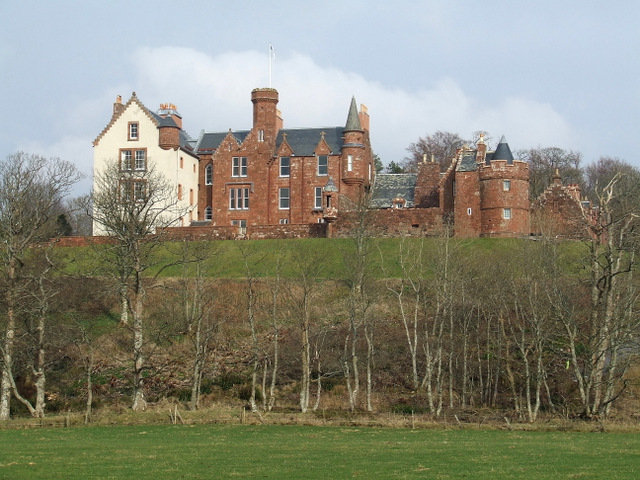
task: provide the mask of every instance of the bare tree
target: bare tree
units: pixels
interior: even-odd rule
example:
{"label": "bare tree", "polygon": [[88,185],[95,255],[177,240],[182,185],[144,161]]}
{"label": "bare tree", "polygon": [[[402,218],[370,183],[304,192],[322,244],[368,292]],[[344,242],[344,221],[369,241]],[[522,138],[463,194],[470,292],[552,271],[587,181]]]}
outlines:
{"label": "bare tree", "polygon": [[55,235],[55,215],[62,200],[74,184],[81,179],[81,175],[71,163],[55,158],[48,159],[40,156],[19,152],[8,157],[0,166],[0,261],[3,269],[4,295],[7,309],[2,352],[3,368],[0,389],[0,420],[8,420],[10,413],[10,402],[13,378],[11,373],[12,369],[16,322],[16,315],[22,291],[21,271],[28,260],[26,255],[30,247],[39,242],[45,241]]}
{"label": "bare tree", "polygon": [[526,150],[518,151],[516,154],[518,158],[528,162],[530,174],[530,195],[532,199],[537,198],[551,182],[553,176],[557,171],[562,178],[565,184],[583,184],[583,171],[581,166],[582,156],[581,152],[569,151],[555,147],[539,147]]}
{"label": "bare tree", "polygon": [[153,267],[160,271],[169,265],[165,264],[158,265],[155,254],[165,241],[165,228],[177,222],[183,213],[177,209],[178,200],[173,188],[164,177],[151,166],[143,170],[121,170],[118,162],[111,162],[101,171],[96,173],[91,214],[95,225],[112,239],[113,243],[98,249],[110,275],[118,281],[124,312],[132,317],[131,329],[133,338],[132,358],[133,362],[133,396],[132,407],[134,411],[142,410],[147,406],[144,397],[144,381],[145,355],[144,350],[145,288],[142,277]]}
{"label": "bare tree", "polygon": [[419,138],[417,142],[411,144],[406,149],[409,154],[403,161],[403,166],[406,171],[415,171],[419,163],[423,161],[425,154],[429,161],[433,155],[434,160],[439,163],[443,172],[450,164],[452,159],[455,155],[457,150],[469,142],[463,139],[456,133],[437,131],[434,134]]}
{"label": "bare tree", "polygon": [[[280,357],[280,312],[281,278],[282,258],[278,255],[273,260],[274,269],[273,276],[266,281],[270,296],[271,346],[272,349],[270,358],[266,358],[263,367],[263,378],[262,382],[263,398],[263,409],[266,411],[271,411],[275,405],[276,397],[276,388]],[[266,387],[269,365],[271,366],[270,381],[268,392]]]}
{"label": "bare tree", "polygon": [[360,387],[360,362],[358,353],[361,348],[359,336],[363,329],[366,343],[365,355],[366,367],[366,396],[367,410],[371,412],[372,377],[373,355],[375,350],[373,340],[374,322],[370,313],[373,302],[372,293],[373,285],[370,274],[373,248],[373,233],[370,226],[370,195],[363,195],[351,213],[351,223],[349,233],[349,242],[343,249],[343,261],[345,266],[343,282],[349,291],[346,297],[348,324],[347,333],[344,340],[342,363],[343,371],[346,381],[347,391],[350,411],[354,411],[357,407]]}
{"label": "bare tree", "polygon": [[292,262],[296,278],[296,285],[291,288],[289,292],[297,314],[301,338],[300,364],[301,368],[300,399],[300,408],[302,413],[306,413],[309,407],[310,397],[311,373],[311,327],[313,300],[317,295],[317,287],[316,283],[322,270],[323,260],[319,252],[307,252],[302,246],[292,251]]}
{"label": "bare tree", "polygon": [[611,405],[626,386],[620,381],[629,366],[628,348],[637,336],[640,319],[636,311],[639,292],[634,274],[638,241],[639,213],[635,200],[628,203],[624,201],[625,192],[619,190],[620,175],[615,175],[602,190],[596,191],[599,205],[597,221],[590,226],[594,237],[588,244],[588,271],[589,307],[583,319],[579,310],[573,309],[571,316],[563,315],[563,319],[570,356],[585,416],[589,418],[600,415],[605,416],[609,413]]}

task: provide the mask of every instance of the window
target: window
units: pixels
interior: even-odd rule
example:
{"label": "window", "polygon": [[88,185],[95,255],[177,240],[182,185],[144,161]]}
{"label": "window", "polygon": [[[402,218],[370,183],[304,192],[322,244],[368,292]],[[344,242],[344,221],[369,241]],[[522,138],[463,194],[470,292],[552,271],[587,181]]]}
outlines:
{"label": "window", "polygon": [[121,153],[121,161],[120,166],[121,170],[132,170],[132,151],[130,150],[122,150]]}
{"label": "window", "polygon": [[179,161],[179,165],[180,169],[183,169],[184,167],[184,158],[182,157],[180,157]]}
{"label": "window", "polygon": [[352,155],[348,155],[347,160],[347,171],[351,172],[353,169],[353,157]]}
{"label": "window", "polygon": [[146,150],[142,149],[138,150],[130,150],[120,150],[120,169],[123,171],[137,170],[146,170]]}
{"label": "window", "polygon": [[321,155],[317,157],[318,167],[318,175],[320,176],[324,176],[328,175],[328,156],[326,155]]}
{"label": "window", "polygon": [[246,234],[247,222],[246,220],[232,220],[231,223],[234,226],[239,226],[238,230],[240,234]]}
{"label": "window", "polygon": [[138,170],[145,170],[146,168],[146,151],[144,150],[136,150],[135,153],[135,169]]}
{"label": "window", "polygon": [[120,183],[120,198],[121,202],[127,203],[131,201],[139,202],[143,202],[146,198],[146,182],[143,180],[122,180]]}
{"label": "window", "polygon": [[258,129],[258,142],[264,142],[264,131],[260,129],[259,131]]}
{"label": "window", "polygon": [[504,208],[503,211],[503,219],[507,219],[505,220],[511,219],[511,208]]}
{"label": "window", "polygon": [[128,140],[133,141],[138,140],[139,138],[139,126],[138,122],[129,122],[128,127]]}
{"label": "window", "polygon": [[289,177],[290,173],[290,158],[288,157],[280,157],[280,177]]}
{"label": "window", "polygon": [[503,180],[503,191],[510,191],[510,188],[511,184],[510,180]]}
{"label": "window", "polygon": [[134,192],[134,201],[139,202],[143,202],[146,198],[146,182],[142,181],[135,181],[133,182]]}
{"label": "window", "polygon": [[279,220],[279,224],[289,224],[289,219],[287,218],[282,218]]}
{"label": "window", "polygon": [[289,209],[290,207],[290,189],[288,188],[280,188],[279,191],[279,208],[282,209]]}
{"label": "window", "polygon": [[239,188],[231,188],[229,192],[229,210],[249,210],[249,187],[241,187]]}
{"label": "window", "polygon": [[322,209],[322,194],[323,188],[321,187],[315,187],[314,205],[314,209]]}
{"label": "window", "polygon": [[208,164],[205,168],[205,184],[208,185],[212,185],[213,181],[213,168],[211,164]]}
{"label": "window", "polygon": [[247,157],[232,157],[232,177],[247,177]]}
{"label": "window", "polygon": [[194,193],[193,189],[190,189],[189,196],[189,204],[192,205],[194,204]]}
{"label": "window", "polygon": [[472,215],[472,208],[468,208],[467,211],[467,215],[470,215],[468,216]]}
{"label": "window", "polygon": [[204,219],[207,220],[212,220],[212,208],[211,206],[207,206],[205,209],[204,214]]}
{"label": "window", "polygon": [[182,185],[180,184],[178,184],[178,188],[177,193],[178,200],[182,200]]}

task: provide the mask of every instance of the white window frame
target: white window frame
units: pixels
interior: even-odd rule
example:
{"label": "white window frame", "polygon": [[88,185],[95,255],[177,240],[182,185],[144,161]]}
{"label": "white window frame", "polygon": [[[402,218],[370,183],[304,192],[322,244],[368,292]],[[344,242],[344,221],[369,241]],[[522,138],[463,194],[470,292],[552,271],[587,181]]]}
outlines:
{"label": "white window frame", "polygon": [[239,187],[237,188],[231,188],[229,191],[229,210],[249,210],[249,187]]}
{"label": "white window frame", "polygon": [[320,176],[327,176],[328,174],[328,155],[318,155],[317,158],[317,175]]}
{"label": "white window frame", "polygon": [[314,192],[314,209],[316,210],[320,210],[322,209],[322,205],[323,187],[315,187]]}
{"label": "white window frame", "polygon": [[247,157],[232,157],[232,177],[247,177],[247,168],[248,162]]}
{"label": "white window frame", "polygon": [[282,218],[279,220],[279,224],[289,224],[289,219],[287,218]]}
{"label": "white window frame", "polygon": [[211,206],[207,206],[204,211],[204,220],[212,220],[212,208]]}
{"label": "white window frame", "polygon": [[213,168],[212,164],[208,164],[205,168],[205,184],[208,185],[212,185],[213,183]]}
{"label": "white window frame", "polygon": [[240,234],[246,234],[247,224],[246,218],[241,220],[232,220],[231,223],[233,226],[237,226]]}
{"label": "white window frame", "polygon": [[512,212],[511,208],[503,208],[503,219],[508,220],[512,219]]}
{"label": "white window frame", "polygon": [[135,152],[135,170],[141,171],[146,170],[146,150],[136,149]]}
{"label": "white window frame", "polygon": [[510,191],[511,183],[511,181],[509,180],[503,180],[503,191]]}
{"label": "white window frame", "polygon": [[280,157],[279,164],[279,176],[282,177],[289,177],[290,175],[290,157],[286,156],[284,157]]}
{"label": "white window frame", "polygon": [[347,157],[347,171],[349,172],[353,171],[353,155],[349,154]]}
{"label": "white window frame", "polygon": [[290,208],[290,188],[286,187],[284,188],[279,188],[278,193],[279,203],[278,201],[279,209],[282,210],[289,210]]}
{"label": "white window frame", "polygon": [[133,170],[133,155],[132,150],[122,150],[120,155],[121,159],[120,164],[120,171],[128,171]]}
{"label": "white window frame", "polygon": [[131,141],[135,141],[139,140],[139,123],[137,122],[129,122],[128,127],[128,140]]}

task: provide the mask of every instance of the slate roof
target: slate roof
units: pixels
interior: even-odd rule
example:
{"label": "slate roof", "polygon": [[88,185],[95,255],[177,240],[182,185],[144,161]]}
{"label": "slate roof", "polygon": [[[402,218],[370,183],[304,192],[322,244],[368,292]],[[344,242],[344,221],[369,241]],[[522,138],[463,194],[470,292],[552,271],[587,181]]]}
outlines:
{"label": "slate roof", "polygon": [[362,130],[362,128],[358,113],[355,97],[352,97],[351,103],[347,119],[345,126],[345,130]]}
{"label": "slate roof", "polygon": [[324,128],[311,128],[289,129],[283,129],[279,131],[276,141],[276,150],[280,147],[284,139],[284,134],[286,134],[286,140],[293,151],[294,155],[301,156],[311,156],[315,155],[315,150],[322,137],[322,132],[324,132],[324,138],[328,145],[332,154],[337,154],[341,151],[343,144],[343,127],[328,127]]}
{"label": "slate roof", "polygon": [[491,159],[492,160],[507,160],[507,164],[513,164],[514,158],[507,141],[506,140],[505,136],[502,136],[500,141]]}
{"label": "slate roof", "polygon": [[391,208],[393,200],[399,197],[405,199],[405,207],[414,207],[414,196],[417,177],[417,174],[378,174],[375,178],[372,192],[371,205],[374,208]]}
{"label": "slate roof", "polygon": [[[460,172],[468,172],[477,170],[476,155],[476,151],[470,151],[465,154],[457,165],[456,170]],[[489,153],[486,154],[489,155]]]}
{"label": "slate roof", "polygon": [[[197,142],[196,148],[199,153],[207,153],[215,151],[220,145],[229,132],[203,132]],[[251,131],[249,130],[244,130],[240,131],[231,131],[232,137],[233,135],[240,145]]]}
{"label": "slate roof", "polygon": [[188,133],[177,125],[174,119],[170,116],[163,117],[154,112],[149,111],[150,115],[152,116],[159,128],[164,127],[172,127],[179,128],[179,138],[180,148],[189,153],[193,155],[197,155],[194,149],[196,141],[190,137]]}

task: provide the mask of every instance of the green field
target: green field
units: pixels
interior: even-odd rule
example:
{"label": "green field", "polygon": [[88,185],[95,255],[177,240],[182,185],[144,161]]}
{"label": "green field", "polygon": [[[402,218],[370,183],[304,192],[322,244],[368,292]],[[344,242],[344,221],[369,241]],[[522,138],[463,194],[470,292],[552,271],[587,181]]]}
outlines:
{"label": "green field", "polygon": [[364,478],[510,479],[629,479],[640,478],[640,436],[636,433],[576,433],[525,432],[490,430],[414,430],[407,429],[286,426],[197,425],[193,426],[126,426],[15,430],[0,430],[0,479],[64,479],[87,478],[112,479],[148,478],[153,479],[235,478],[320,479]]}

